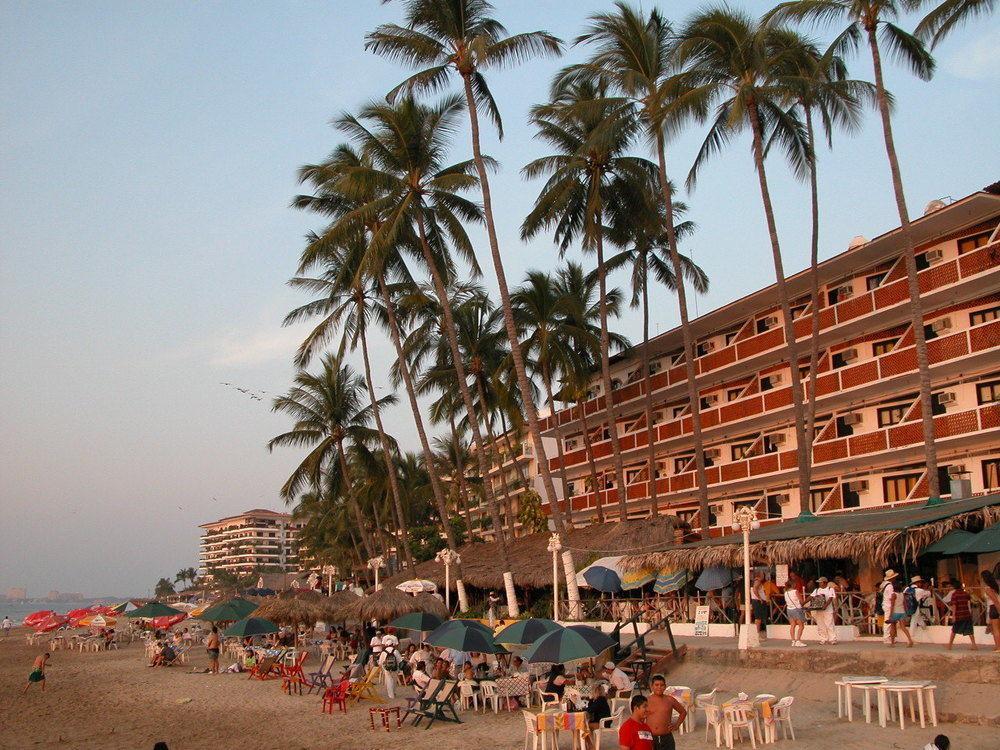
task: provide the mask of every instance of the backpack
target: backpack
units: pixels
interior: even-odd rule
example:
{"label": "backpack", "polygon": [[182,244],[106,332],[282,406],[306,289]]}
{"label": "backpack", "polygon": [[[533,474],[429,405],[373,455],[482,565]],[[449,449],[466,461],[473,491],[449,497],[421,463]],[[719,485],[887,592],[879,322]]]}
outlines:
{"label": "backpack", "polygon": [[885,584],[882,584],[879,588],[875,597],[874,608],[874,614],[877,616],[886,614],[883,611],[883,599]]}
{"label": "backpack", "polygon": [[391,672],[397,671],[399,667],[395,651],[389,651],[382,666],[384,670]]}
{"label": "backpack", "polygon": [[904,604],[904,611],[907,616],[911,616],[916,613],[919,603],[915,594],[915,587],[911,585],[905,589],[903,594]]}

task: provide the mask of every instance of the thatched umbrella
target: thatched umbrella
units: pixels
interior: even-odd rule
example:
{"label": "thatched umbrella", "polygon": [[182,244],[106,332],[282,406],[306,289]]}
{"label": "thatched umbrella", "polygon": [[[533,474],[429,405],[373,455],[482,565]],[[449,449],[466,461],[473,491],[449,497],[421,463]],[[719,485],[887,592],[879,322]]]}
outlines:
{"label": "thatched umbrella", "polygon": [[285,600],[294,599],[316,603],[323,599],[323,595],[317,590],[305,588],[290,588],[280,593],[278,597]]}
{"label": "thatched umbrella", "polygon": [[328,623],[338,621],[345,621],[351,618],[351,607],[355,606],[362,598],[350,590],[335,591],[330,597],[321,597],[318,605],[323,613],[323,620]]}
{"label": "thatched umbrella", "polygon": [[420,611],[438,616],[443,619],[447,619],[450,614],[447,607],[442,600],[437,597],[427,593],[423,593],[413,597],[420,607]]}
{"label": "thatched umbrella", "polygon": [[377,592],[362,598],[352,606],[346,609],[346,613],[353,619],[364,622],[369,620],[388,621],[407,613],[425,611],[440,615],[441,609],[431,604],[426,599],[422,600],[402,593],[393,588],[383,588]]}
{"label": "thatched umbrella", "polygon": [[290,599],[276,598],[266,602],[253,613],[255,617],[263,618],[282,625],[304,625],[310,627],[315,626],[316,622],[323,619],[323,613],[320,607],[316,604],[294,598]]}

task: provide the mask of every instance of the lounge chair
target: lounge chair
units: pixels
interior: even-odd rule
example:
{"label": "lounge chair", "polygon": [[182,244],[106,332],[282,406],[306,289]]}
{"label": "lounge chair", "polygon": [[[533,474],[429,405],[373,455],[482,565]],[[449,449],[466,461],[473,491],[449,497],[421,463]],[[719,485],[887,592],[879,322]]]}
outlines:
{"label": "lounge chair", "polygon": [[458,694],[458,681],[443,681],[435,695],[421,700],[420,709],[415,711],[417,715],[412,724],[417,727],[424,718],[428,719],[427,729],[437,720],[446,721],[457,723],[462,723],[458,717],[453,702]]}
{"label": "lounge chair", "polygon": [[384,702],[378,691],[378,678],[382,670],[378,667],[372,667],[367,673],[364,678],[351,682],[348,695],[357,702],[359,702],[364,699],[369,699],[375,702]]}
{"label": "lounge chair", "polygon": [[249,679],[257,679],[263,681],[271,679],[277,679],[281,674],[279,662],[279,657],[271,656],[267,656],[262,659],[255,665],[251,668]]}
{"label": "lounge chair", "polygon": [[445,681],[434,679],[430,679],[422,692],[418,691],[415,697],[407,698],[407,703],[406,708],[400,720],[404,722],[410,714],[424,710],[426,707],[424,701],[430,701],[437,693]]}
{"label": "lounge chair", "polygon": [[309,691],[310,695],[314,689],[322,693],[324,689],[332,685],[334,681],[333,675],[331,674],[336,661],[334,657],[328,655],[324,659],[318,671],[308,674],[308,681]]}
{"label": "lounge chair", "polygon": [[179,647],[173,650],[173,657],[169,659],[165,659],[162,666],[172,666],[176,663],[182,664],[186,663],[187,658],[186,653],[189,649],[189,647]]}

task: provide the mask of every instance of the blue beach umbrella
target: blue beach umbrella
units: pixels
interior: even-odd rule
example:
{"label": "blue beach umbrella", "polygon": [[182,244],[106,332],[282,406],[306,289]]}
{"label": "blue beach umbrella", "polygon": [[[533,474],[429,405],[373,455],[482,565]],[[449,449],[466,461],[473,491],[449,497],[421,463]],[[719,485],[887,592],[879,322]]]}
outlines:
{"label": "blue beach umbrella", "polygon": [[732,572],[729,568],[721,566],[711,566],[703,570],[695,582],[695,587],[702,591],[709,591],[724,588],[731,585],[734,580]]}
{"label": "blue beach umbrella", "polygon": [[493,639],[498,643],[516,645],[525,645],[532,644],[549,633],[561,629],[561,625],[552,620],[543,618],[530,618],[513,623],[502,630]]}
{"label": "blue beach umbrella", "polygon": [[688,571],[684,569],[677,570],[661,569],[657,574],[654,586],[654,592],[658,594],[664,594],[673,592],[679,590],[685,586],[689,580]]}
{"label": "blue beach umbrella", "polygon": [[573,625],[549,633],[534,643],[525,654],[525,659],[530,663],[562,663],[595,657],[614,645],[614,641],[602,632],[589,626]]}
{"label": "blue beach umbrella", "polygon": [[591,587],[603,593],[617,593],[621,591],[621,580],[617,572],[602,566],[592,566],[582,573],[585,580]]}

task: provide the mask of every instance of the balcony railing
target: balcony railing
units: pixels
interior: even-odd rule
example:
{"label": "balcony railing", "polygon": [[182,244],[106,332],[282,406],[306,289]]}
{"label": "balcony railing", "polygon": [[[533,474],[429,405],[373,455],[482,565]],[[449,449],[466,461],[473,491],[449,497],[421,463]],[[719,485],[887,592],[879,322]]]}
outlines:
{"label": "balcony railing", "polygon": [[[820,310],[820,332],[906,304],[909,299],[906,277],[895,278],[901,265],[901,258],[879,287]],[[937,264],[918,273],[918,284],[923,295],[966,281],[1000,267],[1000,242],[987,245],[952,259]],[[700,375],[718,371],[737,362],[769,352],[777,352],[785,347],[783,327],[779,326],[761,333],[735,340],[731,344],[696,359],[696,371]],[[542,420],[542,430],[579,421],[582,406],[588,415],[603,414],[606,407],[606,397],[599,396],[584,403],[558,412]],[[682,362],[651,377],[650,388],[654,393],[686,381],[686,366]],[[644,381],[640,380],[613,391],[612,396],[615,405],[637,400],[645,395]],[[794,325],[797,341],[809,340],[812,315],[807,313],[796,319]]]}

